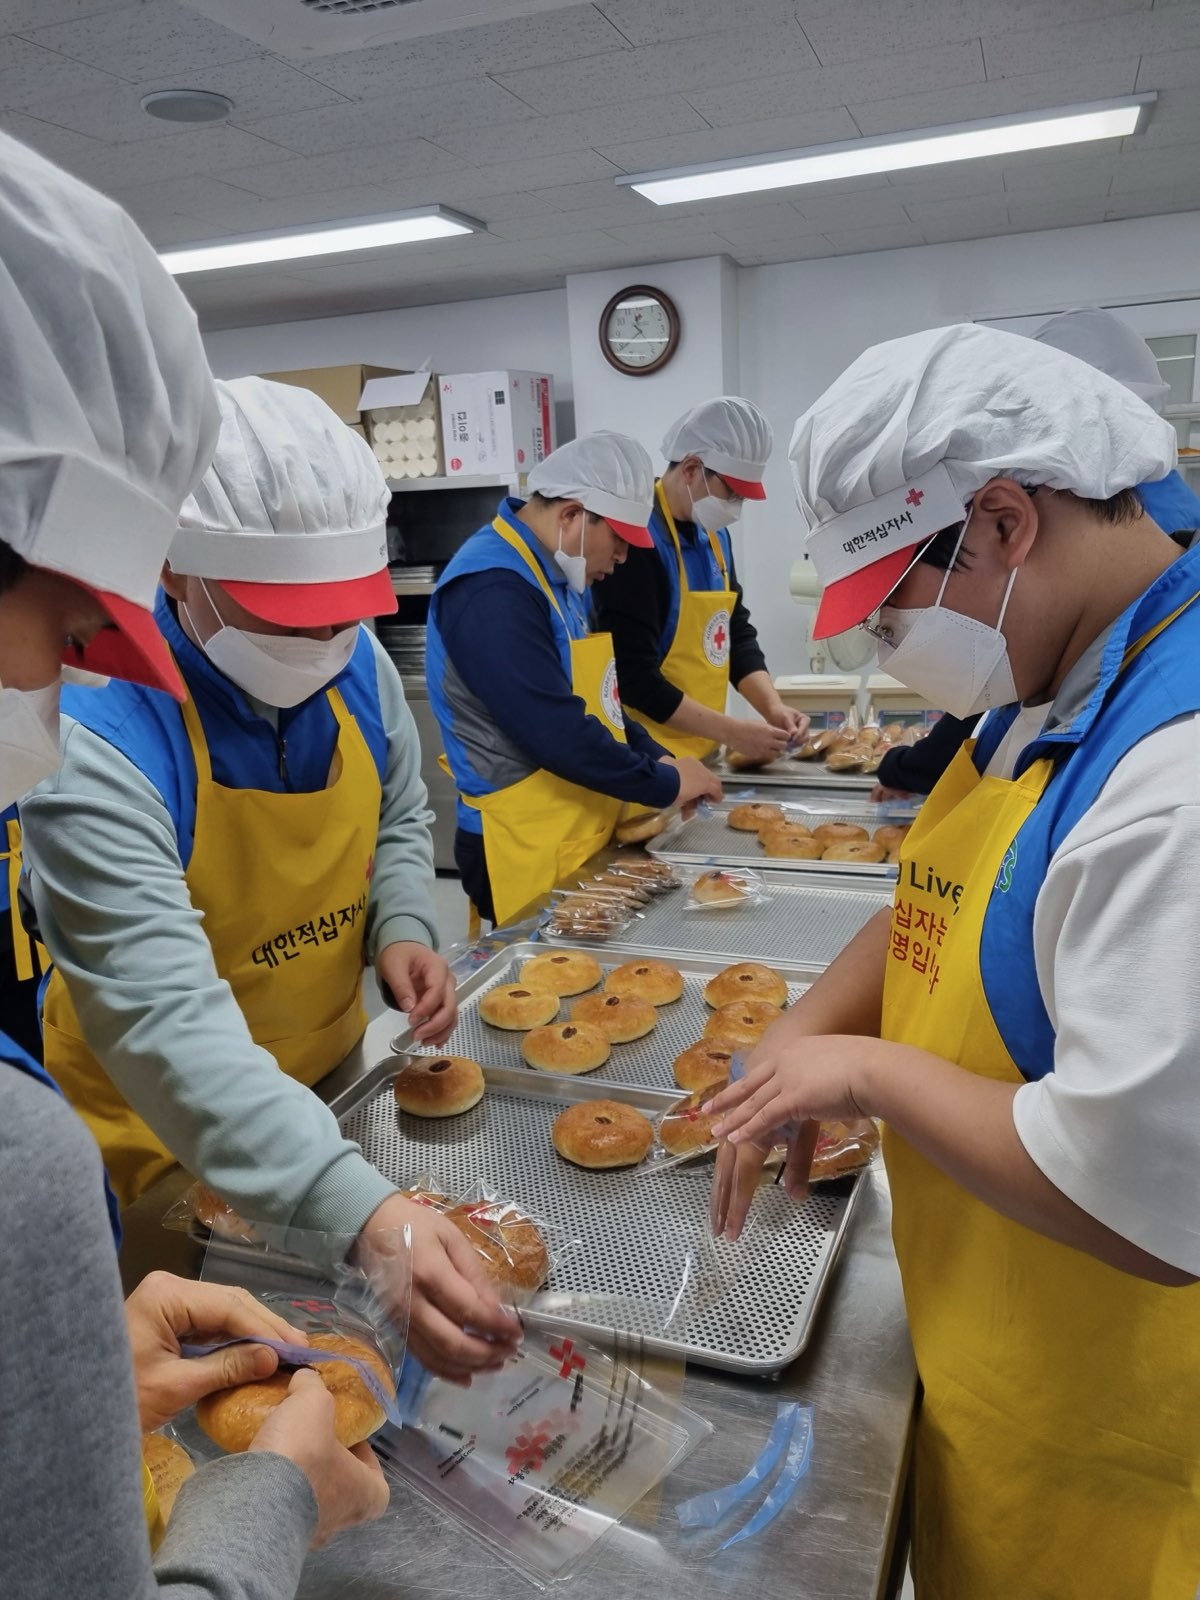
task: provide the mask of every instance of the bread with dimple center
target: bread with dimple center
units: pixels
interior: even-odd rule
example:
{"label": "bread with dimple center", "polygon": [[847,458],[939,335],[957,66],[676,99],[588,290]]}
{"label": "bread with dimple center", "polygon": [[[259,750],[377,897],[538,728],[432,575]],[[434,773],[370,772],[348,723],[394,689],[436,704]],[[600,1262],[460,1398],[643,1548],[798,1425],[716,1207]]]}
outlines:
{"label": "bread with dimple center", "polygon": [[788,989],[785,980],[764,964],[747,962],[735,964],[711,978],[704,989],[704,998],[710,1007],[717,1008],[740,1001],[752,999],[765,1000],[779,1007],[785,1006],[788,998]]}
{"label": "bread with dimple center", "polygon": [[168,1520],[182,1484],[195,1472],[195,1465],[190,1455],[177,1441],[164,1434],[155,1432],[142,1436],[142,1457],[153,1482],[160,1512],[164,1522]]}
{"label": "bread with dimple center", "polygon": [[732,1042],[715,1039],[705,1039],[683,1051],[673,1063],[673,1074],[680,1088],[693,1091],[711,1082],[728,1080],[735,1048]]}
{"label": "bread with dimple center", "polygon": [[601,967],[594,958],[584,953],[547,952],[535,956],[520,968],[520,979],[522,984],[550,990],[562,998],[583,993],[599,984],[602,977]]}
{"label": "bread with dimple center", "polygon": [[549,1023],[557,1016],[559,1009],[559,996],[551,990],[518,983],[499,986],[488,991],[480,1000],[479,1013],[482,1020],[494,1027],[514,1031],[525,1031]]}
{"label": "bread with dimple center", "polygon": [[[205,1396],[196,1405],[196,1420],[207,1436],[225,1451],[235,1453],[247,1450],[268,1416],[285,1400],[293,1369],[284,1366],[266,1379],[245,1383]],[[314,1362],[313,1368],[335,1400],[335,1433],[339,1442],[348,1448],[369,1438],[386,1421],[386,1413],[354,1368],[342,1361]],[[311,1348],[361,1360],[374,1372],[388,1395],[394,1395],[394,1380],[380,1353],[360,1340],[333,1333],[313,1333],[308,1340]]]}
{"label": "bread with dimple center", "polygon": [[736,1042],[740,1049],[757,1044],[768,1027],[784,1014],[780,1007],[768,1001],[750,999],[736,1002],[717,1008],[707,1020],[704,1032],[706,1038]]}
{"label": "bread with dimple center", "polygon": [[459,1115],[477,1105],[484,1096],[485,1082],[482,1068],[470,1058],[448,1056],[412,1059],[392,1083],[398,1109],[408,1114],[425,1118],[437,1118]]}
{"label": "bread with dimple center", "polygon": [[632,1107],[612,1100],[599,1100],[571,1105],[555,1119],[552,1130],[552,1140],[558,1153],[573,1164],[590,1169],[609,1169],[635,1165],[643,1159],[653,1144],[654,1132],[649,1120]]}
{"label": "bread with dimple center", "polygon": [[692,899],[699,904],[728,905],[746,900],[750,895],[745,878],[733,873],[719,869],[712,869],[698,875],[692,885]]}
{"label": "bread with dimple center", "polygon": [[869,863],[876,863],[884,861],[887,853],[880,842],[863,839],[846,841],[829,845],[824,851],[823,860],[830,861]]}
{"label": "bread with dimple center", "polygon": [[657,1021],[657,1011],[651,1003],[636,996],[603,993],[587,996],[575,1002],[572,1008],[572,1020],[589,1024],[602,1030],[612,1043],[626,1043],[644,1037],[654,1029]]}
{"label": "bread with dimple center", "polygon": [[540,1070],[573,1075],[593,1071],[605,1063],[611,1052],[609,1038],[600,1028],[585,1022],[558,1023],[532,1030],[522,1042],[522,1055],[529,1065]]}
{"label": "bread with dimple center", "polygon": [[770,825],[759,832],[758,841],[767,856],[785,859],[819,859],[823,848],[812,836],[808,829],[801,825],[783,824]]}
{"label": "bread with dimple center", "polygon": [[643,959],[626,963],[612,970],[605,981],[605,992],[634,996],[644,999],[657,1006],[674,1002],[682,996],[684,987],[682,976],[678,969],[663,961],[651,958]]}
{"label": "bread with dimple center", "polygon": [[726,819],[728,827],[736,831],[758,832],[762,827],[770,823],[785,821],[782,806],[770,803],[747,803],[734,806],[729,812]]}
{"label": "bread with dimple center", "polygon": [[618,824],[614,831],[614,836],[618,844],[627,844],[641,842],[654,837],[666,828],[666,817],[659,811],[639,814]]}
{"label": "bread with dimple center", "polygon": [[513,1206],[504,1201],[459,1204],[446,1212],[447,1219],[459,1230],[480,1256],[489,1279],[499,1287],[535,1291],[545,1280],[550,1265],[546,1243],[537,1226]]}
{"label": "bread with dimple center", "polygon": [[660,1142],[669,1153],[676,1156],[687,1155],[709,1147],[715,1142],[712,1137],[712,1128],[720,1118],[714,1114],[704,1115],[699,1109],[725,1087],[725,1080],[718,1080],[705,1085],[681,1099],[660,1120],[658,1132]]}
{"label": "bread with dimple center", "polygon": [[820,825],[813,830],[813,837],[824,847],[836,844],[867,840],[869,837],[868,830],[856,824],[842,823],[830,823]]}
{"label": "bread with dimple center", "polygon": [[903,843],[910,829],[911,824],[903,825],[886,825],[876,828],[873,835],[873,841],[881,845],[887,851],[898,849]]}

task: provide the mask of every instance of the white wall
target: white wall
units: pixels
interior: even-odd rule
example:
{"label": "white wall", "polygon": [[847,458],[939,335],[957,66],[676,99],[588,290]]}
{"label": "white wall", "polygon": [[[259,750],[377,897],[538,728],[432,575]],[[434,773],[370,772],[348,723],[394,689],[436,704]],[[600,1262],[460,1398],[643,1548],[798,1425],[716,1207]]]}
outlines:
{"label": "white wall", "polygon": [[[768,504],[747,508],[740,566],[747,597],[773,673],[805,671],[807,613],[789,599],[786,576],[802,548],[786,453],[795,419],[862,350],[873,343],[950,322],[1049,312],[1082,304],[1127,305],[1134,300],[1191,299],[1200,269],[1200,212],[742,270],[739,289],[741,390],[767,411],[776,433],[776,450],[767,476]],[[1169,325],[1152,331],[1184,331],[1195,324],[1174,325],[1171,313],[1158,313]]]}

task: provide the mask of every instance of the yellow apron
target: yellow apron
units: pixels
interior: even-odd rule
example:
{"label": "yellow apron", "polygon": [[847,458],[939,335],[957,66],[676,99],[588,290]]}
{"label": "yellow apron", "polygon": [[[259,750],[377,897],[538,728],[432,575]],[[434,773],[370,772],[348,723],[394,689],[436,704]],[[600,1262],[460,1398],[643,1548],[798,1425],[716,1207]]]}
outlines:
{"label": "yellow apron", "polygon": [[[190,698],[181,709],[196,766],[197,784],[193,851],[185,875],[192,903],[201,913],[218,972],[230,986],[256,1043],[268,1051],[287,1075],[311,1087],[337,1065],[355,1044],[367,1023],[361,999],[365,916],[377,837],[382,790],[371,751],[336,688],[326,692],[339,729],[328,788],[310,793],[286,794],[223,787],[214,782],[207,745],[196,708]],[[174,1163],[175,1158],[125,1100],[87,1046],[62,975],[55,970],[47,990],[44,1018],[46,1067],[95,1134],[120,1205],[128,1205]]]}
{"label": "yellow apron", "polygon": [[[679,606],[675,634],[660,669],[664,677],[683,693],[722,716],[726,710],[729,682],[731,618],[735,600],[719,539],[700,528],[700,533],[707,538],[726,585],[720,590],[689,590],[679,535],[660,480],[656,487],[659,509],[674,544],[679,586]],[[630,707],[627,712],[646,728],[653,738],[676,757],[691,756],[704,760],[718,748],[715,741],[657,723]]]}
{"label": "yellow apron", "polygon": [[152,1553],[157,1550],[165,1531],[165,1524],[152,1475],[144,1458],[141,1464],[144,1510]]}
{"label": "yellow apron", "polygon": [[40,943],[35,944],[38,968],[36,973],[30,950],[31,941],[21,921],[18,896],[22,865],[22,835],[19,821],[14,818],[5,822],[5,838],[0,849],[0,865],[6,869],[16,981],[25,982],[46,971],[50,964],[48,953]]}
{"label": "yellow apron", "polygon": [[[883,1142],[894,1203],[893,1232],[924,1397],[916,1435],[913,1564],[918,1600],[1193,1600],[1200,1582],[1200,1287],[1169,1290],[1135,1278],[1006,1219],[960,1187],[889,1129]],[[972,740],[959,754],[924,806],[903,847],[884,988],[883,1037],[923,1048],[993,1081],[1023,1082],[991,1017],[978,964],[984,914],[1007,849],[1043,794],[1053,764],[1039,759],[1016,781],[979,777],[971,761]]]}
{"label": "yellow apron", "polygon": [[[621,801],[579,786],[540,768],[514,784],[484,796],[461,795],[465,803],[481,813],[485,856],[497,924],[502,924],[533,899],[547,892],[559,879],[577,869],[608,842],[621,811]],[[616,683],[611,636],[606,633],[570,641],[571,688],[620,744],[626,742]],[[536,557],[508,525],[497,517],[493,528],[524,559],[556,612],[563,614]]]}

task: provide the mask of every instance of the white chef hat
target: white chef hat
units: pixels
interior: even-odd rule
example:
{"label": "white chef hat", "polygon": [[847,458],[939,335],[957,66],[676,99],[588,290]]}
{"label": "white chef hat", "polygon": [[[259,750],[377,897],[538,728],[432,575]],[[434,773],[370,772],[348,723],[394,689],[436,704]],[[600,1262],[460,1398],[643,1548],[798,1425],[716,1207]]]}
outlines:
{"label": "white chef hat", "polygon": [[652,460],[638,440],[615,432],[599,431],[582,436],[556,449],[528,473],[527,489],[547,499],[576,498],[589,511],[605,520],[628,544],[651,549],[654,543],[647,526],[654,506],[655,477]]}
{"label": "white chef hat", "polygon": [[1145,340],[1123,320],[1106,310],[1098,308],[1077,308],[1055,315],[1040,326],[1033,336],[1035,340],[1081,359],[1121,383],[1161,414],[1170,386],[1163,380],[1154,356]]}
{"label": "white chef hat", "polygon": [[697,455],[705,467],[723,478],[736,495],[746,499],[766,499],[763,477],[773,446],[773,432],[764,414],[751,401],[735,396],[721,396],[704,402],[688,411],[673,424],[663,439],[662,450],[668,462],[677,462],[690,455]]}
{"label": "white chef hat", "polygon": [[964,508],[982,486],[997,475],[1101,500],[1172,470],[1177,455],[1175,430],[1120,384],[1082,361],[1018,335],[967,323],[919,333],[874,346],[858,358],[796,423],[789,452],[798,504],[809,531],[805,545],[825,586],[814,627],[816,637],[827,637],[864,621],[897,585],[917,546],[964,517]]}
{"label": "white chef hat", "polygon": [[212,464],[182,510],[169,558],[175,572],[215,580],[247,611],[277,624],[296,627],[326,626],[396,611],[397,604],[387,568],[386,517],[391,493],[371,448],[312,391],[255,377],[218,382],[222,424]]}
{"label": "white chef hat", "polygon": [[0,133],[0,522],[0,538],[32,565],[66,576],[94,593],[116,626],[99,632],[83,652],[72,651],[69,662],[99,673],[150,683],[183,698],[184,691],[152,616],[156,587],[181,504],[208,462],[217,428],[216,400],[194,313],[140,231],[122,209],[19,143]]}

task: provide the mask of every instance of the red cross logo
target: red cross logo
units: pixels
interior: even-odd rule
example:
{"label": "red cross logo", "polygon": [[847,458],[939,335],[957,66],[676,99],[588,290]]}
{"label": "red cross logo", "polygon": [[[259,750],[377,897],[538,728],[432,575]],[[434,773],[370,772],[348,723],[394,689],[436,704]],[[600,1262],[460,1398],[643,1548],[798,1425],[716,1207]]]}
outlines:
{"label": "red cross logo", "polygon": [[310,1299],[308,1300],[293,1300],[291,1304],[293,1308],[307,1311],[314,1314],[328,1313],[332,1308],[328,1301]]}
{"label": "red cross logo", "polygon": [[924,496],[924,492],[911,487],[906,497],[906,504],[913,506],[919,506],[923,500]]}
{"label": "red cross logo", "polygon": [[583,1370],[587,1364],[585,1358],[575,1351],[572,1341],[564,1338],[561,1347],[550,1346],[548,1352],[551,1358],[561,1362],[560,1373],[561,1378],[569,1378],[573,1369]]}
{"label": "red cross logo", "polygon": [[545,1462],[545,1448],[550,1442],[552,1436],[543,1426],[527,1433],[521,1432],[517,1434],[513,1445],[506,1450],[510,1473],[515,1475],[525,1471],[537,1471]]}
{"label": "red cross logo", "polygon": [[720,653],[724,651],[727,636],[723,627],[718,627],[713,637],[715,646]]}

